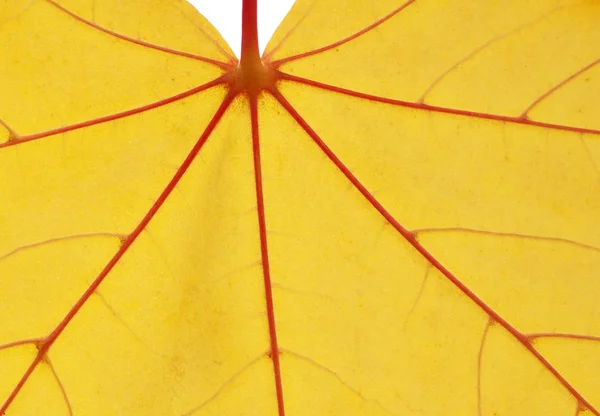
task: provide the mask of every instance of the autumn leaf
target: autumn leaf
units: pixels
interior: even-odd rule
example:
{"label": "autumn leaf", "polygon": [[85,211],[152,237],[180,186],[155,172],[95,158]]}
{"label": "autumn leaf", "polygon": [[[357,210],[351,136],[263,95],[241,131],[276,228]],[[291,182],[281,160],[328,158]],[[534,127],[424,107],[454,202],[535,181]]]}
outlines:
{"label": "autumn leaf", "polygon": [[596,296],[600,291],[600,6],[597,1],[367,1],[299,0],[274,35],[262,59],[258,53],[255,0],[244,0],[240,63],[213,27],[184,0],[10,0],[0,3],[0,164],[3,174],[0,201],[0,415],[600,415],[600,310]]}

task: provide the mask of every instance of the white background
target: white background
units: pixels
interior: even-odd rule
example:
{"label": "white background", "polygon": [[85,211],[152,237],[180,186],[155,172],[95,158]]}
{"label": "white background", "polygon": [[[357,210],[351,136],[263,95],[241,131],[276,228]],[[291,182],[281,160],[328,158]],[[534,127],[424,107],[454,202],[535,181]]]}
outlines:
{"label": "white background", "polygon": [[[188,0],[203,15],[214,25],[228,43],[237,56],[239,57],[241,40],[241,16],[242,0]],[[258,0],[258,17],[259,39],[259,48],[262,53],[271,36],[294,2],[294,0]]]}

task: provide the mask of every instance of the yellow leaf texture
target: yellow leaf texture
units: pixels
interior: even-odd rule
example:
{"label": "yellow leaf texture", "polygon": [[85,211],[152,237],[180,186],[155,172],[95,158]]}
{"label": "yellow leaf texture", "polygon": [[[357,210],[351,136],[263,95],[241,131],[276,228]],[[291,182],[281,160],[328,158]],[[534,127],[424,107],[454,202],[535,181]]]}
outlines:
{"label": "yellow leaf texture", "polygon": [[600,415],[600,2],[593,0],[399,0],[298,0],[261,57],[257,54],[256,0],[244,0],[242,54],[239,63],[215,29],[184,0],[0,0],[0,415],[17,416],[171,415],[178,416],[385,416]]}

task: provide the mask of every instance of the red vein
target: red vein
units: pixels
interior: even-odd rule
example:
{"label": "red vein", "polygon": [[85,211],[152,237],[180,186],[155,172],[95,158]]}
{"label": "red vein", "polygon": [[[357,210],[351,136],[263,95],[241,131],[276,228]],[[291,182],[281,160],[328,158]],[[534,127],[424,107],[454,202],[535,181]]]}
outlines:
{"label": "red vein", "polygon": [[18,135],[12,128],[1,119],[0,120],[0,125],[2,126],[8,131],[9,135],[8,141],[14,140]]}
{"label": "red vein", "polygon": [[594,158],[584,138],[580,136],[580,142],[585,152],[596,175],[596,177],[599,184],[600,182],[600,170],[594,159]]}
{"label": "red vein", "polygon": [[[0,21],[0,27],[4,26],[6,24],[11,21],[15,20],[34,6],[35,2],[34,1],[30,1],[26,6],[21,8],[7,16],[6,15],[2,16],[2,18]],[[5,10],[7,9],[3,9],[3,14],[7,14]]]}
{"label": "red vein", "polygon": [[155,350],[149,347],[145,342],[128,324],[120,315],[110,304],[101,293],[98,288],[94,293],[94,294],[100,301],[103,305],[114,317],[130,334],[134,339],[148,351],[153,354],[159,356],[164,357],[161,352]]}
{"label": "red vein", "polygon": [[427,95],[447,76],[456,69],[462,64],[468,60],[472,58],[480,52],[484,50],[489,46],[497,41],[502,39],[509,35],[511,32],[494,37],[472,51],[461,59],[457,61],[443,72],[432,82],[418,99],[417,102],[422,103],[424,102]]}
{"label": "red vein", "polygon": [[93,28],[110,35],[125,41],[152,49],[196,60],[211,64],[223,69],[230,70],[235,66],[235,62],[225,63],[209,58],[164,47],[139,40],[126,36],[100,26],[79,16],[52,0],[46,0],[48,3],[77,20]]}
{"label": "red vein", "polygon": [[250,361],[243,367],[222,383],[215,393],[200,404],[180,416],[191,416],[197,411],[207,406],[211,402],[217,398],[222,392],[245,372],[264,357],[268,354],[263,353],[256,357]]}
{"label": "red vein", "polygon": [[496,121],[526,125],[536,127],[542,127],[557,130],[600,135],[600,130],[555,124],[530,120],[525,118],[516,117],[469,111],[431,105],[387,98],[368,94],[331,85],[289,74],[276,70],[276,74],[279,79],[291,81],[342,94],[371,101],[394,105],[408,108],[455,115],[464,116]]}
{"label": "red vein", "polygon": [[37,345],[44,340],[42,339],[44,338],[35,338],[33,339],[29,339],[17,341],[1,345],[0,346],[0,350],[7,349],[19,346],[26,345]]}
{"label": "red vein", "polygon": [[574,339],[592,341],[600,341],[600,336],[592,336],[575,334],[563,333],[532,333],[530,334],[525,334],[526,337],[531,340],[542,338],[553,338]]}
{"label": "red vein", "polygon": [[272,285],[270,273],[266,226],[261,163],[258,118],[257,99],[256,95],[250,94],[250,101],[251,123],[256,196],[261,250],[261,256],[264,282],[266,303],[270,342],[270,355],[273,365],[278,408],[278,416],[285,416],[284,400],[281,375],[275,318],[272,290]]}
{"label": "red vein", "polygon": [[43,138],[84,128],[138,114],[184,99],[195,94],[226,82],[227,75],[223,75],[216,79],[191,89],[167,98],[143,106],[109,115],[46,131],[24,136],[18,136],[12,140],[6,142],[0,143],[0,148],[8,147],[27,142]]}
{"label": "red vein", "polygon": [[478,354],[478,358],[477,363],[478,361],[477,382],[477,399],[478,415],[481,416],[483,415],[481,407],[481,376],[483,352],[484,346],[489,330],[493,323],[494,320],[488,319],[486,326],[483,333]]}
{"label": "red vein", "polygon": [[331,44],[314,50],[302,53],[278,60],[275,61],[271,64],[277,67],[285,63],[315,55],[337,47],[347,43],[355,39],[377,27],[387,21],[414,2],[416,0],[410,0],[405,3],[385,16],[381,18],[372,24],[357,32],[350,36]]}
{"label": "red vein", "polygon": [[411,234],[415,235],[423,233],[448,232],[462,232],[494,236],[505,237],[510,237],[535,240],[541,241],[565,243],[571,245],[591,250],[600,252],[600,248],[598,247],[568,239],[559,237],[539,236],[533,235],[512,233],[473,229],[458,227],[450,227],[446,228],[424,228],[411,230]]}
{"label": "red vein", "polygon": [[563,386],[574,397],[595,415],[600,416],[600,413],[532,346],[528,337],[520,332],[489,306],[443,265],[423,246],[417,240],[412,233],[402,226],[364,186],[333,152],[277,89],[271,88],[271,93],[299,125],[312,139],[325,155],[365,198],[409,244],[450,281],[453,285],[469,298],[493,320],[498,323],[506,330],[548,370]]}
{"label": "red vein", "polygon": [[[355,395],[365,402],[369,402],[374,404],[386,413],[393,416],[393,413],[377,400],[366,396],[346,381],[337,373],[328,367],[313,359],[290,350],[281,348],[283,349],[279,350],[283,353],[286,353],[301,360],[306,362],[323,371],[334,377],[345,387]],[[407,405],[403,403],[407,410],[410,410]]]}
{"label": "red vein", "polygon": [[226,96],[202,134],[177,171],[150,209],[129,236],[124,240],[123,244],[92,283],[53,331],[41,341],[37,355],[0,409],[0,415],[4,413],[15,398],[39,363],[43,360],[47,352],[66,327],[88,300],[146,227],[164,203],[190,166],[234,98],[235,94],[230,91]]}
{"label": "red vein", "polygon": [[113,233],[89,233],[87,234],[81,234],[64,236],[50,239],[29,244],[30,245],[24,245],[14,249],[0,256],[0,260],[3,260],[19,252],[44,245],[62,241],[78,239],[83,238],[104,237],[124,239],[126,236],[121,234]]}
{"label": "red vein", "polygon": [[509,36],[548,18],[552,14],[563,8],[562,6],[551,10],[545,14],[539,17],[534,20],[517,27],[511,30],[495,36],[475,49],[467,55],[455,63],[436,78],[425,91],[417,101],[423,103],[426,97],[446,76],[463,63],[472,58],[480,52],[484,50],[489,46]]}
{"label": "red vein", "polygon": [[215,284],[232,277],[241,272],[251,270],[261,265],[261,260],[256,261],[229,271],[222,274],[218,276],[208,275],[211,279],[206,282],[211,285]]}
{"label": "red vein", "polygon": [[285,35],[277,45],[271,50],[264,54],[262,58],[263,62],[268,63],[270,58],[288,39],[296,30],[300,24],[304,21],[307,16],[309,15],[317,1],[318,0],[314,0],[303,15],[296,23]]}
{"label": "red vein", "polygon": [[406,318],[404,322],[403,329],[406,330],[406,327],[412,315],[421,299],[425,289],[431,267],[431,264],[428,262],[426,267],[425,274],[422,280],[417,296],[407,314]]}
{"label": "red vein", "polygon": [[586,66],[577,71],[554,86],[534,101],[524,110],[520,116],[522,118],[527,118],[530,111],[542,101],[548,97],[560,88],[564,86],[571,81],[583,73],[600,63],[600,59],[597,59]]}
{"label": "red vein", "polygon": [[182,12],[183,16],[195,27],[222,53],[225,57],[229,59],[233,66],[237,63],[237,58],[222,47],[220,43],[207,32],[199,25],[194,21],[183,11],[177,7],[169,4],[171,6]]}
{"label": "red vein", "polygon": [[51,370],[52,373],[62,393],[62,395],[68,408],[68,410],[69,416],[73,416],[73,413],[71,404],[66,392],[66,390],[62,382],[58,376],[54,367],[49,358],[50,357],[46,357],[46,361]]}

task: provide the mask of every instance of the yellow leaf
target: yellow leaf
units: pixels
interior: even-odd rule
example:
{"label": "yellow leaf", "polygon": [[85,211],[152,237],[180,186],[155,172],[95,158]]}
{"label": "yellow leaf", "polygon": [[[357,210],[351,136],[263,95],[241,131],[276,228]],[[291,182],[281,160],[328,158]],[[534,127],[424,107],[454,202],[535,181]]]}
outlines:
{"label": "yellow leaf", "polygon": [[239,63],[211,25],[184,0],[8,0],[0,4],[0,164],[3,174],[0,199],[0,415],[349,415],[600,415],[600,308],[600,117],[600,5],[597,1],[369,1],[299,0],[279,28],[261,59],[258,54],[255,0],[244,0],[242,54]]}

